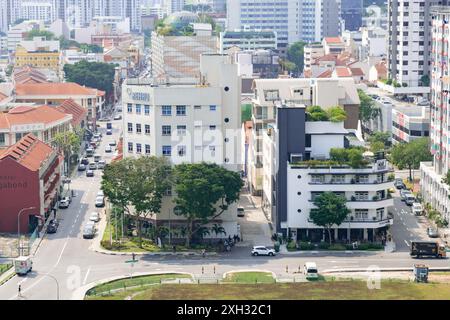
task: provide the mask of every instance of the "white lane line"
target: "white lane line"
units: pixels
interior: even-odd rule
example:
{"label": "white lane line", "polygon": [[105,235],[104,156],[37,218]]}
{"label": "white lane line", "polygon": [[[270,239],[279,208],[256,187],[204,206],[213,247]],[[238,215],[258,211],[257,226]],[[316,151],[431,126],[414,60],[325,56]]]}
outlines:
{"label": "white lane line", "polygon": [[89,274],[90,272],[91,267],[89,266],[88,270],[87,271],[83,281],[83,285],[85,285]]}
{"label": "white lane line", "polygon": [[58,265],[61,259],[65,249],[68,243],[68,241],[66,241],[63,247],[63,249],[62,249],[58,259],[55,265],[54,264],[54,268]]}
{"label": "white lane line", "polygon": [[408,240],[404,240],[404,241],[408,247],[410,246],[407,241]]}

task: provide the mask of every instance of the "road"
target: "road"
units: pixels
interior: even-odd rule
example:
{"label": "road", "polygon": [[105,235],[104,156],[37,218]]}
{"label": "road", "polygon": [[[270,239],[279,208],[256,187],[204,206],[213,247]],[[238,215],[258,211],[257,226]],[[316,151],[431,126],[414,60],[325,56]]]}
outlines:
{"label": "road", "polygon": [[[350,268],[367,268],[375,265],[381,268],[410,267],[417,261],[410,258],[408,250],[410,241],[419,237],[426,238],[424,227],[403,203],[399,199],[395,199],[393,234],[398,250],[392,253],[378,252],[365,252],[361,253],[347,252],[328,253],[324,252],[305,252],[273,257],[250,257],[249,246],[264,239],[258,236],[259,232],[270,232],[265,228],[263,219],[259,218],[248,198],[241,200],[248,214],[241,223],[243,231],[248,233],[249,238],[244,237],[245,246],[233,248],[232,252],[204,258],[196,256],[189,257],[181,256],[138,256],[139,261],[133,267],[124,261],[129,260],[129,256],[108,255],[97,253],[90,249],[93,241],[82,239],[82,229],[88,218],[90,212],[99,210],[93,205],[100,186],[101,174],[100,170],[96,170],[95,177],[91,178],[86,177],[84,172],[78,173],[72,178],[71,188],[76,194],[69,208],[64,210],[58,210],[58,217],[61,223],[57,233],[45,237],[34,257],[33,272],[26,277],[14,277],[0,288],[0,299],[27,299],[50,300],[57,299],[57,285],[59,286],[59,299],[71,299],[76,289],[89,283],[111,277],[128,275],[132,272],[150,272],[161,271],[186,272],[201,275],[203,266],[206,276],[213,276],[213,269],[219,275],[232,270],[255,269],[272,271],[279,275],[286,275],[286,266],[290,275],[307,261],[315,261],[321,272],[335,269]],[[117,141],[122,125],[122,121],[113,121],[113,136],[104,135],[101,145],[97,150],[109,163],[114,154],[104,154],[104,146],[113,139]],[[419,259],[433,267],[450,267],[449,259],[431,259]],[[19,283],[22,290],[22,297],[17,296]],[[105,132],[105,122],[101,122],[101,132]],[[254,229],[257,222],[260,228]]]}

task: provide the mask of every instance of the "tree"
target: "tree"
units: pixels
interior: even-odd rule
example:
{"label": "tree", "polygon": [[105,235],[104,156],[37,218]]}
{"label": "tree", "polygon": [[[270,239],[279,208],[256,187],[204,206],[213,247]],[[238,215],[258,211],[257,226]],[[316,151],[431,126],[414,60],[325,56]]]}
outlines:
{"label": "tree", "polygon": [[58,133],[54,136],[52,141],[53,145],[57,147],[62,152],[64,156],[64,160],[66,164],[67,171],[67,175],[71,174],[70,173],[70,157],[74,154],[78,153],[80,149],[81,141],[80,137],[75,132],[71,131],[65,131],[67,132]]}
{"label": "tree", "polygon": [[370,149],[373,153],[377,153],[377,152],[385,150],[385,144],[382,142],[380,141],[370,142]]}
{"label": "tree", "polygon": [[296,68],[299,73],[303,72],[304,64],[304,47],[307,43],[299,41],[294,43],[288,47],[287,54],[287,59],[295,64]]}
{"label": "tree", "polygon": [[52,40],[56,40],[55,36],[52,32],[44,30],[34,30],[27,32],[25,38],[27,40],[33,40],[34,37],[45,37],[45,38],[47,41]]}
{"label": "tree", "polygon": [[279,63],[283,71],[285,71],[292,72],[296,67],[295,63],[292,62],[287,60],[281,59],[279,59]]}
{"label": "tree", "polygon": [[79,84],[85,86],[98,89],[106,92],[107,96],[110,96],[113,91],[113,86],[115,71],[115,66],[112,64],[97,62],[90,62],[83,60],[72,65],[68,64],[64,65],[64,71],[66,78],[66,82],[74,82]]}
{"label": "tree", "polygon": [[[174,170],[174,174],[176,198],[174,200],[178,209],[175,214],[186,217],[186,244],[189,248],[192,236],[198,229],[217,218],[239,199],[239,194],[243,184],[239,173],[228,170],[216,164],[208,163],[198,163],[194,164],[181,164],[176,166]],[[194,228],[193,226],[194,222],[200,223]]]}
{"label": "tree", "polygon": [[358,93],[360,100],[360,108],[359,117],[363,125],[363,126],[367,127],[369,121],[376,118],[380,114],[380,110],[375,104],[374,100],[366,94],[363,90],[359,89],[358,88]]}
{"label": "tree", "polygon": [[345,111],[342,107],[338,106],[333,106],[335,107],[331,107],[326,110],[329,120],[329,121],[334,122],[342,122],[346,120],[347,119],[347,115]]}
{"label": "tree", "polygon": [[319,196],[314,199],[314,204],[318,209],[312,209],[310,213],[310,218],[312,219],[313,223],[324,228],[328,231],[329,241],[331,245],[331,227],[335,225],[339,226],[345,219],[350,212],[350,211],[346,206],[346,201],[345,197],[339,196],[331,192],[325,192]]}
{"label": "tree", "polygon": [[211,231],[217,236],[221,234],[227,235],[226,234],[226,232],[224,227],[218,224],[213,224],[212,228],[211,226]]}
{"label": "tree", "polygon": [[319,106],[310,106],[306,108],[306,117],[307,121],[327,121],[329,120],[329,116],[328,113]]}
{"label": "tree", "polygon": [[428,161],[432,161],[433,157],[430,152],[429,138],[426,137],[422,138],[416,139],[408,143],[399,143],[395,145],[392,149],[390,157],[393,164],[395,164],[401,171],[404,167],[409,169],[409,180],[412,181],[412,169],[418,169],[420,165],[420,162]]}
{"label": "tree", "polygon": [[376,132],[374,133],[368,137],[368,141],[371,143],[381,142],[382,143],[387,146],[390,146],[391,142],[391,133],[389,132]]}
{"label": "tree", "polygon": [[137,159],[128,158],[113,163],[106,166],[102,178],[101,187],[109,201],[114,205],[120,208],[129,215],[133,216],[135,220],[139,239],[139,246],[142,247],[142,233],[141,222],[149,216],[160,212],[162,199],[166,191],[171,185],[171,166],[167,159],[163,157],[142,157]]}

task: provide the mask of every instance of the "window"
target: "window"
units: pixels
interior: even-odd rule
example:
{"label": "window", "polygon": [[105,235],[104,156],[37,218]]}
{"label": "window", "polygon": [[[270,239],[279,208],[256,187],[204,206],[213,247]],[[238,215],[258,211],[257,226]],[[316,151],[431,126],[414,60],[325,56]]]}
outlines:
{"label": "window", "polygon": [[211,111],[216,111],[216,105],[211,105],[209,106],[210,110]]}
{"label": "window", "polygon": [[132,104],[127,104],[127,111],[128,113],[132,113]]}
{"label": "window", "polygon": [[133,144],[134,143],[130,142],[128,144],[128,152],[133,152]]}
{"label": "window", "polygon": [[331,181],[332,183],[337,184],[341,184],[345,183],[345,175],[333,175]]}
{"label": "window", "polygon": [[168,187],[168,190],[167,188],[164,194],[166,196],[172,196],[172,188],[170,187]]}
{"label": "window", "polygon": [[311,146],[311,134],[306,134],[305,137],[305,147],[310,148]]}
{"label": "window", "polygon": [[311,175],[311,179],[312,183],[324,183],[325,181],[325,176],[323,175]]}
{"label": "window", "polygon": [[150,134],[150,125],[145,125],[145,134],[148,134],[146,135]]}
{"label": "window", "polygon": [[162,128],[162,135],[165,136],[170,136],[171,134],[171,126],[169,125],[163,125]]}
{"label": "window", "polygon": [[0,146],[6,145],[5,144],[5,133],[0,133]]}
{"label": "window", "polygon": [[185,116],[186,114],[186,106],[176,106],[176,115],[179,116]]}
{"label": "window", "polygon": [[360,184],[367,183],[369,182],[369,176],[367,175],[356,175],[355,178],[356,183],[362,183]]}
{"label": "window", "polygon": [[214,125],[210,125],[209,128],[211,130],[216,130],[216,126]]}
{"label": "window", "polygon": [[385,209],[383,208],[380,208],[376,209],[377,218],[378,220],[382,220],[384,215]]}
{"label": "window", "polygon": [[136,146],[136,151],[137,153],[141,153],[142,152],[142,148],[140,143],[137,143]]}
{"label": "window", "polygon": [[364,220],[368,218],[368,209],[355,209],[355,218],[358,220]]}
{"label": "window", "polygon": [[140,104],[136,104],[136,114],[141,114],[141,105]]}
{"label": "window", "polygon": [[360,191],[359,192],[355,192],[355,195],[356,201],[363,201],[368,200],[368,192]]}
{"label": "window", "polygon": [[322,192],[311,192],[311,201],[316,201],[314,200],[322,194],[324,193]]}
{"label": "window", "polygon": [[209,146],[209,149],[211,153],[211,156],[214,157],[215,156],[215,152],[216,148],[215,146]]}
{"label": "window", "polygon": [[141,134],[142,132],[141,128],[141,124],[136,124],[136,133]]}
{"label": "window", "polygon": [[171,146],[162,146],[162,152],[163,156],[171,156]]}
{"label": "window", "polygon": [[177,128],[177,134],[180,136],[184,136],[186,133],[186,125],[178,125]]}
{"label": "window", "polygon": [[170,106],[164,105],[166,106],[162,106],[162,115],[165,116],[170,116],[171,114],[171,106]]}
{"label": "window", "polygon": [[150,106],[148,105],[144,105],[144,113],[145,115],[149,115],[150,113]]}
{"label": "window", "polygon": [[195,105],[194,108],[196,110],[201,110],[201,105]]}
{"label": "window", "polygon": [[182,157],[186,155],[186,146],[178,146],[177,148],[178,156]]}
{"label": "window", "polygon": [[132,123],[128,123],[128,133],[132,133],[133,131],[133,124]]}
{"label": "window", "polygon": [[146,154],[150,154],[150,145],[146,144],[145,147],[145,152]]}

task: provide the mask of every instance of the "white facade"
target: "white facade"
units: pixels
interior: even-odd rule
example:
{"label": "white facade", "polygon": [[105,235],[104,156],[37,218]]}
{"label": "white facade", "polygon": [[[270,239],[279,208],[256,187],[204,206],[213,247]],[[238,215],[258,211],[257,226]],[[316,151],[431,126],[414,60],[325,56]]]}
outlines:
{"label": "white facade", "polygon": [[164,4],[168,11],[168,13],[169,15],[173,13],[183,11],[183,9],[186,3],[186,0],[164,0]]}
{"label": "white facade", "polygon": [[[167,156],[174,164],[184,162],[213,162],[235,171],[241,170],[241,126],[240,103],[241,82],[237,72],[237,65],[231,63],[230,57],[223,55],[201,55],[201,70],[203,82],[195,82],[187,83],[173,82],[161,84],[142,84],[142,81],[130,79],[123,84],[124,122],[123,151],[124,157],[136,157],[148,155],[157,156]],[[229,211],[220,218],[229,224],[223,226],[228,229],[227,234],[237,234],[236,228],[236,206],[232,206]],[[166,215],[173,210],[174,205],[169,197],[163,201],[160,219],[171,219]]]}
{"label": "white facade", "polygon": [[56,20],[56,13],[53,1],[51,0],[34,0],[30,1],[24,0],[20,4],[20,15],[22,19],[29,20],[40,20],[45,22],[50,23]]}
{"label": "white facade", "polygon": [[220,33],[219,43],[219,47],[220,53],[223,53],[230,48],[237,47],[242,50],[250,50],[250,51],[262,49],[267,50],[277,50],[277,37],[276,32],[270,31],[238,30],[236,31],[226,31]]}
{"label": "white facade", "polygon": [[74,64],[83,60],[85,60],[89,62],[104,62],[104,58],[103,54],[99,53],[100,54],[94,53],[84,53],[77,50],[64,50],[62,54],[62,57],[64,64]]}
{"label": "white facade", "polygon": [[359,53],[359,57],[361,61],[364,61],[370,57],[383,57],[387,56],[388,33],[385,29],[379,28],[362,28],[362,38],[361,45]]}

